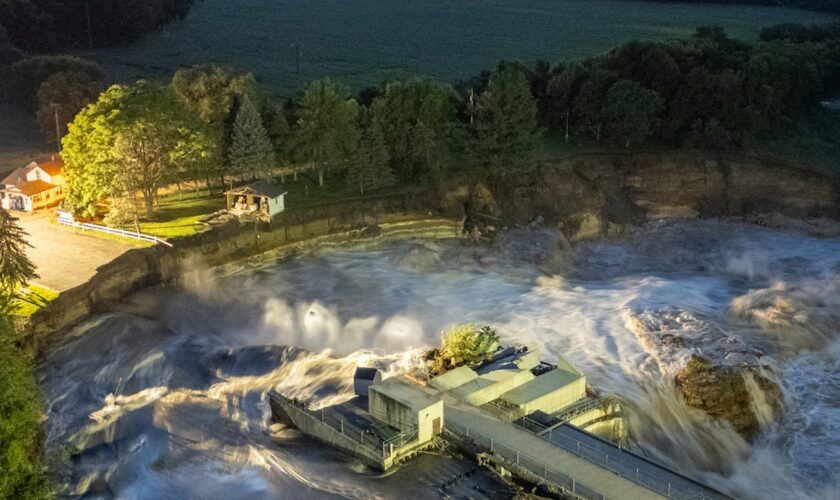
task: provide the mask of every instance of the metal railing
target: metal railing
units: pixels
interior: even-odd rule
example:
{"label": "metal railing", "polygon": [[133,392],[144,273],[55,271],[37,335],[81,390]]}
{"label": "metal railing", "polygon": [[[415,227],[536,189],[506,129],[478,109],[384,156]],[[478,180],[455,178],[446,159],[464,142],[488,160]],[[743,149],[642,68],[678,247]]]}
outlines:
{"label": "metal railing", "polygon": [[[549,426],[521,414],[513,409],[507,408],[495,401],[481,407],[501,420],[512,423],[591,463],[606,469],[619,476],[645,488],[670,498],[685,499],[696,499],[717,497],[717,495],[704,495],[697,492],[709,488],[699,483],[650,460],[639,456],[610,442],[604,441],[595,436],[587,435],[597,442],[602,442],[609,446],[609,451],[598,449],[554,430],[568,425],[565,420],[600,405],[594,401],[579,403],[563,413],[563,418],[558,417],[557,422]],[[652,474],[644,469],[648,467],[655,467],[662,473],[659,475]],[[641,467],[628,464],[627,460],[640,462]],[[687,488],[686,485],[696,485],[696,488]],[[674,475],[678,480],[672,481]],[[569,426],[579,431],[576,427]]]}
{"label": "metal railing", "polygon": [[330,408],[325,408],[318,410],[309,410],[305,402],[291,399],[280,396],[286,401],[305,413],[347,437],[356,441],[360,444],[383,458],[388,458],[395,450],[416,439],[418,434],[417,427],[408,433],[402,432],[388,439],[383,439],[372,432],[357,426],[345,418],[338,412]]}
{"label": "metal railing", "polygon": [[[647,489],[670,498],[690,500],[717,498],[726,498],[726,496],[712,491],[710,488],[666,467],[606,441],[601,440],[595,436],[591,436],[594,441],[604,443],[610,451],[596,448],[564,434],[552,428],[547,432],[540,434],[540,437],[569,452]],[[650,473],[650,468],[654,468],[659,474]],[[574,428],[577,432],[585,432],[578,429]],[[568,425],[564,423],[561,427]]]}
{"label": "metal railing", "polygon": [[458,433],[467,438],[477,445],[488,450],[492,453],[500,456],[510,463],[515,464],[529,471],[534,475],[548,483],[560,488],[565,494],[570,494],[574,497],[590,500],[606,500],[610,498],[599,488],[570,476],[558,470],[554,466],[520,451],[498,442],[493,438],[468,426],[462,427],[449,420],[447,424],[456,429]]}
{"label": "metal railing", "polygon": [[150,242],[157,244],[162,244],[172,248],[173,245],[167,241],[157,237],[137,232],[130,231],[89,223],[83,223],[62,218],[56,219],[60,225],[62,225],[84,230],[88,230],[105,233],[138,240]]}

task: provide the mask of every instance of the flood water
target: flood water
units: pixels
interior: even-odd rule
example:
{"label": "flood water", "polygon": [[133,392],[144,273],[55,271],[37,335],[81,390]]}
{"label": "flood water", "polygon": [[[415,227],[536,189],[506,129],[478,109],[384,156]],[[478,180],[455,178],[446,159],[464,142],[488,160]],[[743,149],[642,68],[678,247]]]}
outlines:
{"label": "flood water", "polygon": [[[623,399],[632,438],[652,457],[731,494],[746,498],[836,498],[840,492],[840,297],[840,239],[818,239],[725,221],[654,224],[617,242],[594,242],[578,246],[573,255],[561,253],[556,235],[546,230],[515,230],[490,247],[458,241],[410,241],[373,247],[329,249],[284,260],[261,259],[211,270],[196,268],[179,289],[149,290],[136,295],[118,312],[89,319],[49,351],[38,371],[48,405],[47,448],[65,459],[60,478],[67,494],[107,498],[220,498],[297,497],[409,498],[439,496],[439,484],[474,467],[466,459],[426,456],[388,475],[379,475],[291,430],[270,429],[265,391],[273,387],[324,406],[351,396],[353,372],[358,364],[373,364],[392,374],[412,367],[423,348],[437,344],[441,330],[459,321],[495,325],[505,340],[539,347],[548,361],[560,353],[585,372],[592,386]],[[729,345],[745,345],[763,352],[762,362],[782,386],[786,398],[784,416],[776,422],[768,417],[761,436],[749,445],[728,426],[687,407],[676,395],[673,376],[697,345],[674,350],[647,341],[641,325],[670,324],[677,335],[704,334],[704,355],[725,357]],[[504,497],[504,487],[484,473],[460,481],[450,493],[455,497]]]}

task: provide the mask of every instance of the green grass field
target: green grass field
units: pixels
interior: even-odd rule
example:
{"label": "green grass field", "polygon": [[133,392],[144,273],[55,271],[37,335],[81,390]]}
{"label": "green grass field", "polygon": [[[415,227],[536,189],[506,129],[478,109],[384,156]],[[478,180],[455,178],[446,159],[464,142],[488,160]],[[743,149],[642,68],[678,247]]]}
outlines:
{"label": "green grass field", "polygon": [[197,193],[191,192],[185,192],[182,200],[177,193],[167,195],[160,198],[158,207],[155,212],[154,220],[142,221],[140,225],[141,232],[165,239],[173,237],[191,235],[207,229],[207,225],[199,221],[202,217],[225,207],[225,199],[221,194],[210,195],[204,190]]}
{"label": "green grass field", "polygon": [[[597,54],[632,39],[654,40],[692,33],[698,25],[720,25],[737,37],[755,38],[762,27],[783,22],[816,23],[831,17],[809,11],[767,7],[631,2],[616,0],[375,0],[239,0],[204,0],[195,4],[187,19],[130,45],[82,53],[104,64],[111,77],[123,81],[152,77],[168,78],[180,66],[212,63],[252,72],[276,94],[289,96],[305,82],[328,75],[357,88],[408,74],[423,74],[451,81],[470,77],[504,59],[531,63],[539,59],[554,61],[574,59]],[[300,71],[296,71],[294,43],[302,44]]]}

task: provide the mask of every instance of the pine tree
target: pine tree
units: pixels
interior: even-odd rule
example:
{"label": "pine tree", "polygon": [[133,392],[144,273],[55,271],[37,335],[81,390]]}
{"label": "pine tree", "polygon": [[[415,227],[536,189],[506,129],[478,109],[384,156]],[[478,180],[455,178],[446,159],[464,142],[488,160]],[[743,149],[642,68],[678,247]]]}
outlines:
{"label": "pine tree", "polygon": [[384,139],[377,127],[368,127],[363,134],[347,173],[347,182],[349,188],[363,194],[368,191],[393,185],[395,181],[393,173],[389,165],[390,159]]}
{"label": "pine tree", "polygon": [[537,107],[526,76],[521,70],[511,64],[502,64],[490,78],[487,88],[479,97],[476,110],[476,119],[473,132],[474,139],[472,146],[475,161],[478,165],[496,172],[512,167],[527,165],[531,161],[538,133],[536,119]]}
{"label": "pine tree", "polygon": [[242,176],[248,174],[254,177],[269,178],[275,163],[274,151],[258,111],[247,96],[243,98],[234,123],[229,159],[232,171]]}
{"label": "pine tree", "polygon": [[345,86],[333,82],[328,78],[311,82],[295,101],[296,124],[292,133],[292,150],[296,159],[301,162],[311,163],[313,169],[318,171],[319,186],[323,187],[325,170],[346,166],[346,160],[352,153],[352,149],[359,141],[358,119],[360,110],[358,104]]}
{"label": "pine tree", "polygon": [[27,234],[17,223],[18,219],[14,217],[4,209],[0,209],[0,285],[8,295],[14,294],[18,286],[26,284],[30,279],[38,277],[35,271],[35,266],[26,255],[26,247],[32,247],[25,239]]}

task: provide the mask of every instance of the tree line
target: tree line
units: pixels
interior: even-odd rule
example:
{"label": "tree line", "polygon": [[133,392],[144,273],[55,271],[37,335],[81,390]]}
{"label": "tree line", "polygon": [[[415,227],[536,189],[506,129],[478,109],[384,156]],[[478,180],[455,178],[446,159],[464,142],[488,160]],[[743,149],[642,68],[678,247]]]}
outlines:
{"label": "tree line", "polygon": [[150,31],[156,30],[174,20],[182,18],[188,13],[194,0],[0,0],[0,34],[0,43],[5,39],[8,44],[28,53],[46,53],[73,47],[104,46],[130,41]]}
{"label": "tree line", "polygon": [[[105,88],[106,78],[103,70],[95,63],[75,57],[49,54],[71,48],[94,46],[103,46],[127,42],[186,15],[194,0],[0,0],[0,103],[35,117],[45,139],[52,141],[66,133],[66,124],[86,105],[93,101]],[[56,120],[59,124],[56,132]]]}
{"label": "tree line", "polygon": [[324,78],[311,83],[283,103],[265,96],[252,74],[238,74],[213,66],[180,69],[167,83],[145,82],[112,86],[75,117],[63,142],[67,172],[71,182],[67,201],[78,211],[95,214],[104,200],[109,199],[114,217],[139,226],[139,218],[153,215],[161,187],[203,184],[210,190],[253,179],[273,177],[281,164],[313,172],[322,186],[326,175],[340,177],[349,191],[362,194],[399,183],[438,182],[453,173],[497,177],[530,165],[545,136],[576,145],[627,148],[649,145],[722,150],[747,147],[819,105],[820,98],[837,86],[840,56],[836,26],[818,28],[783,25],[766,29],[755,44],[733,39],[717,28],[701,28],[692,36],[661,42],[630,42],[607,53],[580,61],[530,66],[507,62],[470,80],[453,85],[421,77],[397,80],[364,89],[355,96],[346,85]]}
{"label": "tree line", "polygon": [[642,0],[645,1],[650,1],[674,3],[715,3],[717,4],[775,6],[780,6],[794,8],[798,8],[840,14],[840,4],[835,0]]}
{"label": "tree line", "polygon": [[828,34],[821,40],[801,40],[791,35],[800,31],[787,25],[765,29],[759,42],[752,43],[730,38],[720,28],[701,28],[691,37],[659,42],[631,42],[600,56],[550,67],[543,63],[531,72],[532,87],[539,100],[542,121],[548,129],[567,139],[571,136],[602,142],[629,145],[647,141],[681,147],[728,149],[745,147],[763,135],[778,129],[818,105],[822,96],[840,90],[840,40],[835,27],[819,28]]}

